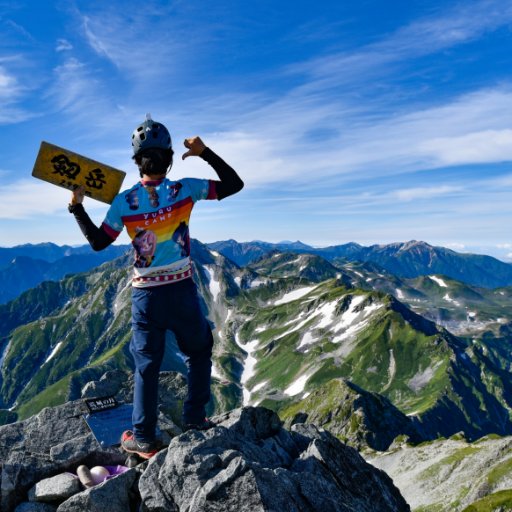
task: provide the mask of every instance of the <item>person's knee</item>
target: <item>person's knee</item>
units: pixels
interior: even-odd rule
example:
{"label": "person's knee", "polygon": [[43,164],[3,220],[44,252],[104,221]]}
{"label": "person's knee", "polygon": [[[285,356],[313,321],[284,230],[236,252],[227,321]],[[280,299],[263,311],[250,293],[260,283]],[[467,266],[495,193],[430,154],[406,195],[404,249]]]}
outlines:
{"label": "person's knee", "polygon": [[176,341],[178,341],[178,346],[183,353],[189,358],[206,357],[211,357],[213,346],[213,337],[211,329],[207,328],[202,331],[195,333],[191,331],[186,337],[182,337]]}
{"label": "person's knee", "polygon": [[159,360],[150,360],[138,361],[140,362],[135,361],[135,366],[137,371],[143,378],[150,377],[158,376],[161,364],[161,359]]}

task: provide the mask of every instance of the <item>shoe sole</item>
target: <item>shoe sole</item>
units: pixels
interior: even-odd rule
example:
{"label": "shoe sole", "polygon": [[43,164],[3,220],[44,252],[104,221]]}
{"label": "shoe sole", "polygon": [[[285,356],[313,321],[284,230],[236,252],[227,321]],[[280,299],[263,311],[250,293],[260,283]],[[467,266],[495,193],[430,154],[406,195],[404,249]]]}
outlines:
{"label": "shoe sole", "polygon": [[125,452],[135,454],[142,458],[147,460],[151,458],[159,452],[161,450],[157,450],[150,452],[142,452],[134,450],[129,449],[125,447],[121,444],[121,447]]}

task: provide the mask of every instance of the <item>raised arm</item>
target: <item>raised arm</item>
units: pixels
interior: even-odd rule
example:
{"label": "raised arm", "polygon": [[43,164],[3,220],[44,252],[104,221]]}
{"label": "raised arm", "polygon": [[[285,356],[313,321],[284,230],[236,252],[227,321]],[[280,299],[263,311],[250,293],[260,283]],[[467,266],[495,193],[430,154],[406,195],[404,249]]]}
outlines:
{"label": "raised arm", "polygon": [[211,165],[221,180],[216,182],[216,186],[217,198],[220,200],[238,192],[243,188],[244,183],[235,170],[209,148],[205,146],[202,140],[197,136],[185,140],[184,144],[188,151],[182,157],[183,160],[190,156],[199,156],[210,165]]}
{"label": "raised arm", "polygon": [[104,231],[102,227],[98,228],[92,221],[86,212],[83,206],[85,191],[83,187],[79,187],[72,192],[71,204],[69,204],[68,209],[74,216],[82,232],[94,251],[101,251],[110,245],[114,240]]}

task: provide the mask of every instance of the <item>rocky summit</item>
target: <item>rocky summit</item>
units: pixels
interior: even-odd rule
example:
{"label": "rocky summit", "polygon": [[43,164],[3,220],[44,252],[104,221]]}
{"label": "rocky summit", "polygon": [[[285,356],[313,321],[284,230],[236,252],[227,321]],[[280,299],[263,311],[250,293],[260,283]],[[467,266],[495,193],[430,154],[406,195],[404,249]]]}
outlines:
{"label": "rocky summit", "polygon": [[[312,425],[294,424],[288,431],[275,413],[263,407],[245,407],[211,418],[217,426],[207,431],[189,431],[181,434],[170,418],[160,417],[160,430],[172,437],[168,446],[151,459],[87,489],[77,482],[76,471],[79,465],[122,465],[127,457],[116,448],[103,448],[94,438],[82,416],[86,409],[82,399],[56,407],[49,407],[27,420],[0,427],[1,489],[0,510],[7,512],[53,511],[64,512],[89,511],[95,512],[206,511],[280,511],[409,511],[409,507],[386,473],[365,462],[355,449],[345,445],[331,434]],[[164,375],[164,382],[176,382]]]}

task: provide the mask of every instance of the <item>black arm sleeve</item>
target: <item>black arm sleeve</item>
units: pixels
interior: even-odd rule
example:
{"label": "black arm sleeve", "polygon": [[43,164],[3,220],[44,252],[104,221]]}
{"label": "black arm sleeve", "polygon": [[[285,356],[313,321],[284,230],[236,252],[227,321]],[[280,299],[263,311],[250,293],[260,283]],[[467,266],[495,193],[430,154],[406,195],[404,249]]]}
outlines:
{"label": "black arm sleeve", "polygon": [[217,198],[220,200],[226,197],[234,194],[240,191],[243,187],[244,183],[233,168],[227,164],[224,160],[214,153],[211,149],[207,147],[203,151],[200,156],[209,164],[213,167],[220,179],[220,181],[216,181],[216,186]]}
{"label": "black arm sleeve", "polygon": [[69,210],[74,216],[82,232],[94,251],[100,251],[104,249],[114,241],[102,228],[98,228],[92,221],[86,212],[82,204],[78,204],[74,205],[70,205]]}

